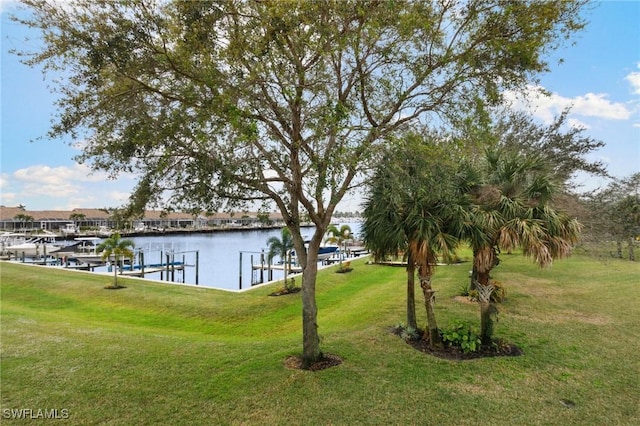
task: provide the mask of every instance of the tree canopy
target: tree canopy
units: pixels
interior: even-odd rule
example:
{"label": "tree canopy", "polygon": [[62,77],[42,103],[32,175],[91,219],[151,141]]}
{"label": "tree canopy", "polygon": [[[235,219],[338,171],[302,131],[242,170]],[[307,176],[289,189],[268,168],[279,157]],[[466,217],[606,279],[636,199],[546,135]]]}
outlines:
{"label": "tree canopy", "polygon": [[[579,14],[583,1],[520,1],[484,0],[427,2],[383,1],[188,1],[132,0],[128,2],[80,0],[62,6],[46,0],[22,0],[31,14],[14,19],[42,31],[44,46],[39,52],[23,52],[26,64],[60,72],[58,113],[49,136],[68,135],[86,140],[80,159],[115,176],[125,170],[140,175],[130,206],[134,212],[153,202],[171,208],[215,210],[252,201],[275,202],[292,234],[303,270],[303,357],[306,364],[321,357],[316,321],[315,286],[317,251],[339,200],[359,182],[358,175],[367,170],[388,135],[415,122],[445,122],[479,102],[496,104],[503,89],[517,89],[547,69],[546,55],[584,25]],[[301,215],[306,215],[317,226],[307,252],[299,229]]]}
{"label": "tree canopy", "polygon": [[591,236],[599,241],[614,240],[618,246],[616,256],[622,257],[622,244],[626,241],[628,245],[628,260],[635,260],[634,247],[640,235],[640,172],[627,177],[611,181],[607,187],[589,194],[586,198],[586,205],[589,209],[589,213],[586,218]]}

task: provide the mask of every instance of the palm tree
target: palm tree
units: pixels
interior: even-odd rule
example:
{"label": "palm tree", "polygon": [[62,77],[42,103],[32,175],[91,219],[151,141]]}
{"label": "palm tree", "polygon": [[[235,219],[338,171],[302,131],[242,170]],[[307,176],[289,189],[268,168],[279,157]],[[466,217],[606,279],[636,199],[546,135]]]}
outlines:
{"label": "palm tree", "polygon": [[[427,182],[416,191],[418,196],[408,201],[403,219],[403,225],[408,244],[407,257],[413,261],[417,270],[419,282],[423,293],[424,303],[427,316],[428,338],[432,347],[442,346],[442,340],[436,320],[434,307],[435,301],[435,291],[432,286],[432,277],[440,257],[448,260],[452,257],[459,242],[458,238],[451,232],[451,224],[458,220],[453,207],[458,204],[455,195],[445,182],[437,190]],[[432,177],[442,178],[444,170],[437,167]]]}
{"label": "palm tree", "polygon": [[459,242],[450,229],[450,221],[456,220],[455,216],[458,193],[454,189],[455,164],[450,161],[446,153],[437,146],[425,144],[422,135],[406,135],[405,139],[394,146],[370,183],[370,194],[366,201],[364,213],[363,234],[364,240],[377,258],[404,250],[407,261],[407,318],[409,327],[415,327],[414,278],[417,270],[427,316],[428,331],[424,337],[429,339],[430,345],[436,347],[442,344],[434,309],[435,292],[430,282],[439,256],[450,256]]}
{"label": "palm tree", "polygon": [[[336,225],[330,224],[327,231],[328,236],[325,241],[333,244],[337,244],[342,252],[343,249],[343,244],[348,240],[353,238],[351,229],[349,225],[343,224],[339,229]],[[342,259],[342,253],[340,254],[339,261],[339,270],[342,271],[343,270]]]}
{"label": "palm tree", "polygon": [[[407,263],[407,326],[414,330],[418,330],[415,306],[415,263],[409,255],[407,248],[407,239],[402,226],[401,208],[402,198],[395,182],[390,167],[378,169],[369,184],[369,193],[365,201],[363,216],[364,220],[361,227],[361,234],[366,246],[371,252],[376,262],[383,260],[388,256],[396,257],[402,252]],[[389,165],[388,160],[382,162]]]}
{"label": "palm tree", "polygon": [[268,263],[271,264],[273,258],[278,255],[283,262],[284,268],[284,282],[285,288],[290,288],[287,280],[288,276],[288,270],[290,266],[290,253],[294,246],[293,239],[290,231],[287,227],[281,228],[281,239],[275,236],[271,237],[267,240],[267,245],[269,249],[268,254]]}
{"label": "palm tree", "polygon": [[134,255],[132,248],[134,247],[133,241],[126,239],[122,239],[119,233],[114,233],[95,248],[98,253],[102,253],[101,257],[103,261],[108,259],[113,255],[114,260],[113,264],[114,276],[114,284],[111,288],[119,288],[117,280],[117,265],[122,258],[128,258],[132,260]]}
{"label": "palm tree", "polygon": [[501,250],[511,250],[519,246],[523,249],[524,254],[530,257],[541,267],[549,266],[554,259],[569,255],[580,231],[580,226],[577,221],[554,209],[550,205],[555,188],[543,161],[537,157],[526,157],[499,149],[487,151],[484,164],[485,184],[475,186],[471,192],[473,202],[468,205],[466,227],[458,228],[457,236],[468,240],[473,251],[473,270],[470,285],[477,290],[481,314],[481,338],[484,344],[490,344],[493,333],[493,315],[497,310],[490,300],[494,287],[490,280],[490,273],[500,263],[499,254]]}

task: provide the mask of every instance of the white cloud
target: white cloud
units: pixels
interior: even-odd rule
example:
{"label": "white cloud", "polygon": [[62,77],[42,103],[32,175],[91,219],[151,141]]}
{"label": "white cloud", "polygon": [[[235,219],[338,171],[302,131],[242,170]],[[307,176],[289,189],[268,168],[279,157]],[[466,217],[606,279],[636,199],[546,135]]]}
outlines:
{"label": "white cloud", "polygon": [[108,195],[107,199],[117,203],[118,204],[123,204],[128,201],[130,194],[130,192],[129,192],[113,190],[105,193],[105,195]]}
{"label": "white cloud", "polygon": [[83,182],[101,182],[107,179],[106,174],[100,172],[95,174],[88,166],[81,164],[74,164],[72,167],[64,166],[51,167],[46,165],[35,165],[14,171],[13,177],[18,180],[27,183],[34,183],[48,185],[59,185],[63,186]]}
{"label": "white cloud", "polygon": [[622,103],[609,101],[607,94],[598,94],[590,93],[572,98],[565,97],[557,93],[545,93],[544,88],[532,85],[528,85],[523,92],[519,93],[511,91],[505,93],[505,99],[511,103],[514,108],[530,110],[535,116],[547,123],[552,122],[555,116],[559,115],[563,110],[570,108],[572,115],[577,115],[585,117],[593,117],[614,120],[626,120],[630,118],[633,113]]}
{"label": "white cloud", "polygon": [[18,1],[16,0],[0,0],[0,13],[9,12],[13,11],[16,7],[18,5]]}
{"label": "white cloud", "polygon": [[38,184],[33,182],[29,182],[23,186],[24,192],[30,195],[36,195],[40,196],[61,198],[68,197],[80,191],[81,186],[67,183],[65,184]]}
{"label": "white cloud", "polygon": [[[640,95],[640,71],[636,72],[632,72],[625,77],[625,81],[626,79],[630,84],[632,88],[632,93],[638,95]],[[640,63],[638,63],[638,68],[640,68]]]}
{"label": "white cloud", "polygon": [[16,193],[11,190],[7,190],[11,188],[10,183],[10,176],[6,173],[2,173],[0,176],[0,205],[11,206],[15,204],[16,198]]}
{"label": "white cloud", "polygon": [[8,206],[12,206],[17,205],[16,201],[17,199],[16,194],[12,192],[7,192],[3,191],[0,195],[0,205]]}
{"label": "white cloud", "polygon": [[75,164],[71,166],[60,166],[52,167],[44,165],[35,165],[20,169],[10,174],[6,173],[0,177],[0,184],[2,188],[2,204],[7,205],[26,204],[30,209],[39,210],[46,210],[55,205],[57,209],[69,209],[85,207],[110,207],[122,205],[128,201],[129,192],[133,186],[133,176],[124,174],[117,180],[110,180],[104,172],[93,172],[87,165]]}
{"label": "white cloud", "polygon": [[588,130],[591,126],[584,122],[580,120],[573,118],[568,118],[567,122],[570,127]]}
{"label": "white cloud", "polygon": [[633,93],[636,94],[640,95],[640,72],[633,72],[631,73],[624,78],[628,81],[629,81],[633,89]]}
{"label": "white cloud", "polygon": [[608,95],[606,94],[599,94],[587,93],[586,95],[576,97],[571,104],[571,110],[574,114],[616,120],[626,120],[630,118],[632,112],[622,103],[614,103],[607,99]]}

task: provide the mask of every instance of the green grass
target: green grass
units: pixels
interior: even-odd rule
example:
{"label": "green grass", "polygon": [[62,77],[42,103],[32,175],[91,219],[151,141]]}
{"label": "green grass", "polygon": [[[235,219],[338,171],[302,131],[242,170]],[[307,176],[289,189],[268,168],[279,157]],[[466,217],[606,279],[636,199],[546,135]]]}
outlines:
{"label": "green grass", "polygon": [[[389,333],[388,328],[405,320],[405,269],[353,263],[354,272],[338,275],[331,269],[320,272],[317,289],[322,350],[342,356],[343,365],[315,373],[288,369],[282,364],[287,356],[302,352],[300,294],[268,298],[276,284],[241,294],[124,279],[125,290],[105,290],[109,277],[1,263],[1,403],[3,424],[25,424],[24,420],[10,420],[7,409],[67,409],[71,424],[155,425],[208,424],[545,424],[640,424],[640,342],[639,263],[611,259],[602,261],[579,255],[556,263],[551,269],[540,270],[519,256],[505,256],[493,275],[507,287],[507,298],[502,306],[495,334],[522,347],[522,357],[451,361],[420,354]],[[436,310],[440,327],[458,320],[478,322],[478,307],[453,299],[468,277],[469,263],[438,268],[433,283],[438,292]],[[424,310],[420,304],[417,310],[424,326]],[[576,405],[568,409],[561,401],[570,400]]]}

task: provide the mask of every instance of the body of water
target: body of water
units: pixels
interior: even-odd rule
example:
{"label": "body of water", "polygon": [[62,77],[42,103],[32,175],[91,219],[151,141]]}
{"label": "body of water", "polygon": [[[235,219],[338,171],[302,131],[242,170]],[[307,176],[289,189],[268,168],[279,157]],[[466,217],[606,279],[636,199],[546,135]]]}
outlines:
{"label": "body of water", "polygon": [[[186,266],[183,271],[176,270],[170,280],[196,285],[196,273],[199,286],[233,290],[246,289],[262,279],[265,283],[269,279],[267,271],[253,270],[252,264],[261,264],[261,253],[264,253],[265,266],[267,261],[267,241],[271,236],[281,237],[281,229],[259,230],[223,231],[219,232],[131,237],[136,249],[144,252],[144,261],[145,265],[166,263],[168,254],[174,262],[185,262]],[[166,272],[145,274],[145,278],[168,280]],[[360,228],[359,223],[349,223],[353,234],[357,236]],[[272,270],[274,280],[283,279],[283,271]],[[314,228],[305,228],[302,235],[312,237]],[[196,272],[196,253],[198,267]]]}

